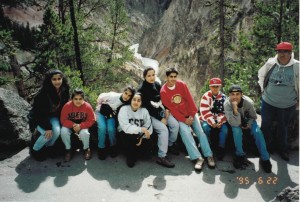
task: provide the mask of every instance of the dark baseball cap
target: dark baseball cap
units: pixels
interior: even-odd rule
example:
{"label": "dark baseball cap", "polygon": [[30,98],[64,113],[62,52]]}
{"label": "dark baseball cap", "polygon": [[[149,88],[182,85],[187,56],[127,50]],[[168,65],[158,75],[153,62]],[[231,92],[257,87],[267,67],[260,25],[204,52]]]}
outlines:
{"label": "dark baseball cap", "polygon": [[241,92],[242,94],[242,90],[240,86],[238,85],[234,85],[236,84],[232,85],[229,89],[229,93],[234,92]]}

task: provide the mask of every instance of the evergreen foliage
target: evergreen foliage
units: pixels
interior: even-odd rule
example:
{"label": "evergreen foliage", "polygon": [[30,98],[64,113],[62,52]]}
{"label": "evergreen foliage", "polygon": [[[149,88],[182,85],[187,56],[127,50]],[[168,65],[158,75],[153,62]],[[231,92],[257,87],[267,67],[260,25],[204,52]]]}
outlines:
{"label": "evergreen foliage", "polygon": [[[253,1],[255,10],[254,23],[253,28],[249,30],[244,29],[243,21],[240,21],[239,30],[227,29],[233,26],[225,22],[226,44],[225,52],[235,52],[235,58],[229,58],[225,53],[225,84],[223,91],[227,94],[229,87],[233,84],[237,84],[241,86],[245,95],[247,95],[254,100],[257,110],[259,111],[260,105],[260,88],[257,83],[258,79],[257,75],[259,69],[270,57],[274,57],[276,53],[275,53],[274,49],[277,44],[282,41],[290,41],[294,46],[295,55],[299,55],[299,48],[298,44],[299,38],[298,22],[299,16],[299,1],[285,1],[281,0],[271,1]],[[240,13],[235,6],[232,6],[234,12],[229,12],[227,16],[231,18],[234,13]],[[202,94],[209,89],[208,85],[204,85],[200,92]],[[218,36],[214,37],[212,36],[211,40],[218,40]],[[213,6],[213,4],[208,1],[206,6]],[[225,5],[229,5],[229,1],[225,1]],[[218,48],[220,43],[215,43]],[[214,16],[218,17],[217,11]],[[216,62],[215,66],[219,66]]]}
{"label": "evergreen foliage", "polygon": [[294,51],[298,56],[299,50],[298,44],[299,38],[299,32],[297,24],[299,16],[299,2],[293,1],[287,1],[277,0],[276,2],[272,1],[263,2],[261,1],[256,1],[254,5],[256,10],[254,18],[254,25],[252,31],[248,32],[244,31],[242,22],[240,25],[240,29],[237,35],[236,44],[234,47],[235,52],[239,53],[237,58],[227,63],[228,75],[227,74],[225,93],[231,84],[239,84],[243,89],[244,93],[252,98],[255,103],[258,112],[260,108],[260,100],[261,94],[257,76],[259,68],[271,57],[275,57],[276,53],[274,50],[275,46],[282,41],[290,41],[294,46]]}
{"label": "evergreen foliage", "polygon": [[[119,91],[130,82],[130,76],[124,65],[133,58],[133,54],[129,49],[125,42],[127,38],[127,24],[128,20],[124,1],[118,0],[116,1],[96,0],[78,1],[74,0],[74,21],[76,21],[76,27],[72,26],[71,20],[69,14],[70,10],[68,6],[71,5],[60,1],[63,5],[64,20],[62,14],[58,15],[53,9],[55,2],[49,1],[45,8],[43,19],[43,24],[36,29],[30,29],[29,25],[25,26],[16,24],[4,17],[3,13],[0,15],[2,28],[5,25],[8,30],[14,30],[10,32],[0,31],[2,42],[11,44],[15,33],[16,38],[21,42],[21,50],[28,50],[34,54],[34,60],[22,65],[29,71],[29,77],[26,81],[28,95],[34,95],[40,85],[45,73],[51,69],[59,69],[63,71],[70,80],[71,90],[77,87],[83,88],[88,96],[89,102],[95,106],[96,100],[100,92],[115,90]],[[101,27],[91,20],[91,11],[95,11],[98,8],[105,9],[110,13],[106,16],[101,16],[106,23],[107,27]],[[84,74],[85,86],[81,78],[82,74],[76,68],[77,62],[74,49],[74,29],[76,29],[78,36],[78,45],[81,49],[80,55],[82,63],[82,70]],[[8,57],[3,54],[1,57],[1,72],[6,69],[9,73],[9,62]],[[1,78],[1,84],[6,81],[3,76]]]}

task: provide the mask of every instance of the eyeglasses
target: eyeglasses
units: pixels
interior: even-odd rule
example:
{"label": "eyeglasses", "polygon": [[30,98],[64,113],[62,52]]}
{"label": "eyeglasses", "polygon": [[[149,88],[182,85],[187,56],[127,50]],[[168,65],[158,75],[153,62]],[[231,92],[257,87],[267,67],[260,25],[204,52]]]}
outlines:
{"label": "eyeglasses", "polygon": [[284,53],[282,54],[290,53],[292,51],[286,50],[278,50],[275,52],[280,53]]}

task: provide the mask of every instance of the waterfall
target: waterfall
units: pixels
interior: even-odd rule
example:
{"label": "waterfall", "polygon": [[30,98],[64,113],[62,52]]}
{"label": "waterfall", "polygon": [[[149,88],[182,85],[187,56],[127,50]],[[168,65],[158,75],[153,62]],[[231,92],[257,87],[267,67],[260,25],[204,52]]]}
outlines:
{"label": "waterfall", "polygon": [[[145,67],[149,67],[149,66],[153,68],[154,68],[156,74],[157,76],[159,69],[159,65],[158,61],[153,59],[144,57],[139,53],[138,52],[139,44],[135,44],[129,47],[129,49],[133,51],[134,55],[134,57],[141,61],[143,65],[142,69],[144,70]],[[159,81],[157,82],[161,83],[161,81],[156,75],[156,81]]]}

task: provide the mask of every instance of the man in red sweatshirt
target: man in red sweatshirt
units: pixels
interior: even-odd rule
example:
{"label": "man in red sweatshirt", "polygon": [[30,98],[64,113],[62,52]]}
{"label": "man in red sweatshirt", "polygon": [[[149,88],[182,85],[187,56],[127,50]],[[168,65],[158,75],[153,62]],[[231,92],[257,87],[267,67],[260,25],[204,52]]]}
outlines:
{"label": "man in red sweatshirt", "polygon": [[80,89],[75,89],[71,97],[72,100],[65,104],[62,110],[60,119],[62,124],[61,135],[62,140],[65,145],[66,151],[65,157],[65,161],[71,161],[71,134],[73,133],[77,135],[83,144],[84,156],[85,160],[91,159],[91,151],[89,147],[89,142],[90,134],[88,130],[95,122],[95,115],[93,109],[90,104],[84,101],[84,92]]}
{"label": "man in red sweatshirt", "polygon": [[179,126],[179,132],[181,136],[183,142],[192,161],[195,161],[195,170],[198,171],[202,170],[202,166],[204,161],[199,151],[191,132],[191,127],[196,135],[197,135],[203,154],[207,159],[208,166],[211,168],[215,168],[215,163],[213,158],[213,154],[210,147],[207,137],[203,131],[200,124],[199,118],[197,112],[197,107],[187,86],[183,81],[177,79],[178,71],[174,68],[169,68],[166,72],[166,78],[167,82],[162,86],[160,93],[162,102],[164,106],[170,110],[171,114],[178,122]]}

